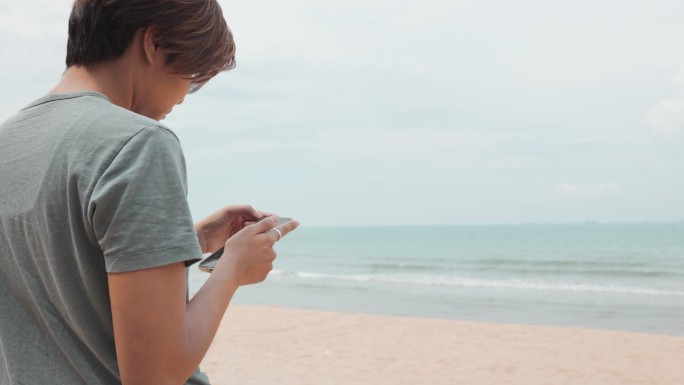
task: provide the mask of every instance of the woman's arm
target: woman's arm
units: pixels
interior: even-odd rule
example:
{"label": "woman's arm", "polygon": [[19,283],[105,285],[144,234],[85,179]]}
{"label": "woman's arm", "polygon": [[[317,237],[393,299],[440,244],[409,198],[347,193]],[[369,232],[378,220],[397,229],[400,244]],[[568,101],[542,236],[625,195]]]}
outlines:
{"label": "woman's arm", "polygon": [[[148,269],[123,273],[109,274],[109,287],[118,364],[123,385],[184,384],[201,362],[213,339],[228,305],[239,286],[263,281],[271,270],[275,254],[273,247],[278,238],[278,234],[270,230],[278,223],[275,216],[248,226],[233,236],[226,242],[224,255],[207,281],[190,302],[186,304],[186,280],[184,263],[179,263]],[[299,223],[292,221],[278,227],[284,235],[295,229]]]}

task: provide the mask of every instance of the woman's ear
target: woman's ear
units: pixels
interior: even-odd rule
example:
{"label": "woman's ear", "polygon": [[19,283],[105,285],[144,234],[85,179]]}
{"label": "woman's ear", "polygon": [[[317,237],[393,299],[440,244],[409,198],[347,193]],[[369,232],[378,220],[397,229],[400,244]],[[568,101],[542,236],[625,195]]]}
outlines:
{"label": "woman's ear", "polygon": [[142,35],[142,41],[144,56],[147,64],[151,65],[160,64],[159,61],[164,59],[160,47],[155,43],[156,30],[152,27],[148,27],[141,31]]}

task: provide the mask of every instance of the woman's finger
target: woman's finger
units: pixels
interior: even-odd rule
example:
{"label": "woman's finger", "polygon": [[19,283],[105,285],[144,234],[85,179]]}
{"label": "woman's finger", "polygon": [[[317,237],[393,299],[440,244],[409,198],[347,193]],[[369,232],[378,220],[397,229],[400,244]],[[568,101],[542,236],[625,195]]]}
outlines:
{"label": "woman's finger", "polygon": [[258,215],[257,211],[250,205],[236,205],[234,206],[230,206],[228,207],[228,211],[233,213],[238,214],[251,219],[255,219],[255,220],[260,218]]}
{"label": "woman's finger", "polygon": [[299,226],[299,222],[295,220],[291,220],[285,223],[266,231],[273,239],[273,242],[277,242]]}
{"label": "woman's finger", "polygon": [[273,215],[248,226],[248,227],[254,234],[258,234],[263,233],[272,229],[277,225],[279,219],[277,215]]}

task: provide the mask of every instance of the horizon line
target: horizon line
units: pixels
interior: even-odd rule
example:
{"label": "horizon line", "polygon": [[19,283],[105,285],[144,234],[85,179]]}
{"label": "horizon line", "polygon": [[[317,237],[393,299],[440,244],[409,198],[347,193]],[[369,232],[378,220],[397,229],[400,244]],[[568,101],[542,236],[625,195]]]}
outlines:
{"label": "horizon line", "polygon": [[680,220],[664,221],[649,220],[635,221],[591,221],[557,222],[547,221],[509,222],[479,223],[433,224],[324,224],[306,225],[305,223],[301,224],[308,228],[319,227],[384,227],[456,227],[499,226],[527,226],[550,225],[556,225],[560,226],[567,225],[643,225],[647,224],[654,225],[663,225],[684,224],[684,219]]}

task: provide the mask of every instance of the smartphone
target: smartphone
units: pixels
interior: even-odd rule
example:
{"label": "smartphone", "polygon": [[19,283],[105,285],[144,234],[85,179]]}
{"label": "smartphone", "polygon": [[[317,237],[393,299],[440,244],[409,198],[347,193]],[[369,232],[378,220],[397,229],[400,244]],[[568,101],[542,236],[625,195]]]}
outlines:
{"label": "smartphone", "polygon": [[[222,247],[214,253],[209,256],[200,263],[198,267],[201,271],[211,273],[214,269],[218,261],[223,254],[224,248]],[[291,218],[287,218],[281,217],[276,227],[281,225],[292,220]]]}

